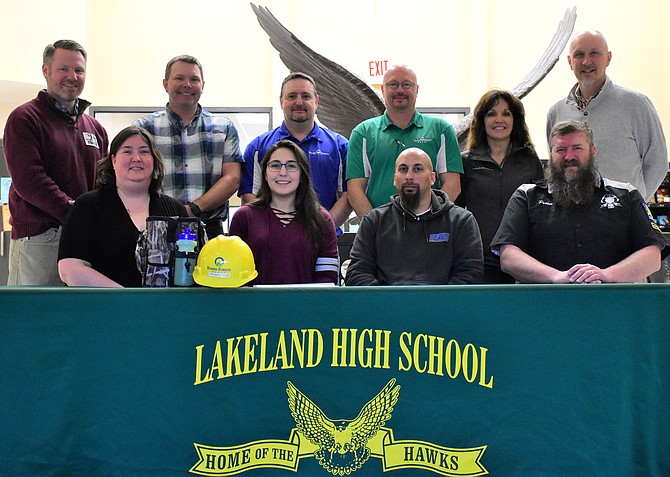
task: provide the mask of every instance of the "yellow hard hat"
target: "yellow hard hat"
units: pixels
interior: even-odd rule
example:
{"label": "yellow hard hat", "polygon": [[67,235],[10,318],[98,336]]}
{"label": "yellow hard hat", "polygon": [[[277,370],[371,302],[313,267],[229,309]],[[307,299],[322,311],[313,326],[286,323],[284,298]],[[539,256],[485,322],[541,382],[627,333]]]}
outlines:
{"label": "yellow hard hat", "polygon": [[220,235],[208,241],[202,248],[198,256],[197,263],[193,273],[193,278],[196,283],[204,286],[218,288],[230,288],[239,287],[256,278],[258,274],[256,270],[253,254],[249,246],[239,236],[231,236]]}

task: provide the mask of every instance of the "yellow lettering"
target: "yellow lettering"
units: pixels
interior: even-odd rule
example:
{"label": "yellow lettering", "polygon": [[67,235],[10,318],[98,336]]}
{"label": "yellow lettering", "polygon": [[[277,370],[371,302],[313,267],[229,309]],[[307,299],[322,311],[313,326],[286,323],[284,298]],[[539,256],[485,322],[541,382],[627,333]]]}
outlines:
{"label": "yellow lettering", "polygon": [[[400,348],[402,355],[398,359],[398,369],[401,371],[410,371],[412,367],[412,362],[411,353],[409,347],[410,343],[412,339],[412,334],[408,332],[402,332],[400,336],[399,341]],[[402,360],[404,355],[405,361]]]}
{"label": "yellow lettering", "polygon": [[[237,375],[241,374],[241,368],[239,352],[239,345],[241,341],[241,337],[236,338],[229,338],[227,341],[227,357],[226,362],[229,375]],[[221,359],[221,355],[220,342],[217,342],[217,345],[219,357],[219,362]]]}
{"label": "yellow lettering", "polygon": [[[479,364],[478,361],[478,356],[475,347],[469,342],[465,347],[463,352],[463,356],[462,363],[463,374],[467,382],[472,383],[476,378],[478,371]],[[473,363],[470,365],[470,361]]]}
{"label": "yellow lettering", "polygon": [[443,376],[442,365],[444,358],[443,348],[444,338],[441,337],[429,336],[428,357],[428,374],[436,374],[439,376]]}
{"label": "yellow lettering", "polygon": [[307,367],[316,367],[320,363],[323,356],[323,342],[324,344],[322,333],[317,329],[310,329],[306,330],[309,334],[309,339]]}
{"label": "yellow lettering", "polygon": [[260,365],[259,372],[267,371],[272,371],[277,369],[274,357],[266,364],[267,344],[267,340],[268,332],[260,333],[261,338],[260,345],[260,358],[259,356]]}
{"label": "yellow lettering", "polygon": [[425,347],[427,340],[427,336],[424,334],[420,334],[415,338],[414,345],[414,349],[413,358],[414,366],[417,372],[422,373],[426,372],[426,368],[425,361],[423,367],[419,367],[420,355],[420,345],[419,340],[423,341],[423,346]]}
{"label": "yellow lettering", "polygon": [[480,347],[481,356],[480,363],[480,376],[479,385],[484,387],[493,388],[493,384],[494,378],[492,375],[487,383],[486,380],[486,374],[487,354],[488,348]]}
{"label": "yellow lettering", "polygon": [[[445,364],[448,376],[454,380],[460,373],[461,361],[461,352],[459,344],[456,340],[453,339],[448,342],[447,346],[446,355],[446,362]],[[454,369],[452,370],[452,364]],[[455,353],[455,357],[453,356]]]}
{"label": "yellow lettering", "polygon": [[[282,369],[290,368],[294,367],[287,362],[287,351],[284,332],[283,329],[280,333],[277,345],[275,356],[275,363]],[[279,364],[280,360],[283,364],[280,366]]]}
{"label": "yellow lettering", "polygon": [[355,367],[356,365],[356,348],[354,345],[355,341],[356,343],[358,329],[350,329],[351,337],[351,345],[349,349],[350,353],[349,360],[349,367]]}
{"label": "yellow lettering", "polygon": [[391,331],[386,330],[364,329],[359,334],[358,329],[333,329],[333,350],[331,366],[336,367],[341,367],[345,366],[352,367],[359,365],[364,368],[381,368],[390,369]]}
{"label": "yellow lettering", "polygon": [[300,368],[304,368],[305,338],[306,330],[302,330],[302,334],[300,336],[297,330],[290,330],[291,338],[291,368],[293,368],[293,357],[297,356]]}
{"label": "yellow lettering", "polygon": [[218,371],[216,379],[221,379],[225,377],[228,377],[223,366],[221,347],[221,342],[217,340],[214,352],[211,369],[212,377],[214,377],[214,370]]}
{"label": "yellow lettering", "polygon": [[375,354],[375,367],[378,368],[389,369],[390,356],[391,330],[375,330],[376,341],[375,346],[376,353]]}
{"label": "yellow lettering", "polygon": [[255,356],[256,345],[258,342],[258,335],[244,335],[244,342],[245,343],[244,350],[244,364],[242,374],[247,374],[256,372],[257,368],[257,362]]}
{"label": "yellow lettering", "polygon": [[196,359],[195,376],[195,380],[194,385],[202,384],[213,380],[209,368],[206,372],[204,377],[202,377],[202,351],[205,345],[200,345],[196,347]]}
{"label": "yellow lettering", "polygon": [[372,333],[372,329],[364,329],[361,334],[358,340],[358,354],[362,368],[372,368],[372,348],[366,346],[366,337],[371,342]]}
{"label": "yellow lettering", "polygon": [[494,376],[487,376],[487,348],[481,347],[477,348],[474,344],[468,343],[462,348],[455,339],[449,340],[445,347],[445,338],[437,336],[422,334],[413,335],[409,332],[402,332],[400,336],[399,343],[401,355],[398,360],[398,371],[408,371],[413,370],[418,373],[424,373],[444,376],[445,369],[448,377],[455,380],[461,375],[469,383],[473,383],[478,379],[478,384],[483,387],[493,388]]}
{"label": "yellow lettering", "polygon": [[331,366],[336,367],[347,366],[346,356],[347,344],[347,336],[348,330],[344,330],[336,328],[332,330],[333,332],[332,349],[333,347]]}

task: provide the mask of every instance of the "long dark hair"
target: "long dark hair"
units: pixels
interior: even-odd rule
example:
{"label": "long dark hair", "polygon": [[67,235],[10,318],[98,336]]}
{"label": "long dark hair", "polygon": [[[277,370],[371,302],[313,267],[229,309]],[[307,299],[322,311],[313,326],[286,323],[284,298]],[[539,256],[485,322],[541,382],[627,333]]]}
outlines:
{"label": "long dark hair", "polygon": [[152,179],[149,186],[149,193],[153,195],[161,192],[164,173],[164,165],[161,153],[158,150],[151,134],[143,128],[134,126],[130,126],[121,130],[111,142],[109,153],[102,159],[98,162],[97,167],[96,188],[112,187],[116,185],[116,178],[113,166],[112,156],[116,154],[125,141],[129,138],[135,135],[141,136],[145,143],[149,146],[153,159],[153,172]]}
{"label": "long dark hair", "polygon": [[282,147],[291,151],[300,169],[300,179],[295,198],[296,214],[296,219],[306,230],[315,243],[322,244],[324,236],[323,229],[325,220],[322,213],[322,208],[312,185],[309,164],[305,153],[292,141],[284,139],[272,145],[265,154],[260,165],[262,172],[262,179],[256,199],[250,203],[250,206],[263,209],[269,207],[272,199],[272,193],[267,180],[267,166],[273,153]]}
{"label": "long dark hair", "polygon": [[531,140],[529,130],[525,120],[525,110],[521,100],[508,91],[497,89],[491,89],[481,97],[474,110],[472,122],[470,126],[468,138],[468,149],[483,148],[488,149],[488,143],[485,126],[485,118],[487,113],[495,106],[498,101],[502,99],[507,102],[509,109],[513,116],[513,127],[510,138],[510,141],[520,146],[526,146],[531,152],[535,153],[534,145]]}

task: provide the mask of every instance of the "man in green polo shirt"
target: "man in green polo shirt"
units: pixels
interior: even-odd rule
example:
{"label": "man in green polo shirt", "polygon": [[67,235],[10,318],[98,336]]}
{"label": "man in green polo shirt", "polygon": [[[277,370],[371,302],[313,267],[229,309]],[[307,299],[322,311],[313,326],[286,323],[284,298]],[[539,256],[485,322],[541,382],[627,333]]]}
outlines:
{"label": "man in green polo shirt", "polygon": [[367,120],[355,127],[350,136],[346,174],[349,200],[358,217],[362,218],[369,210],[390,201],[390,197],[396,193],[393,182],[393,177],[395,170],[395,159],[405,149],[415,147],[422,149],[429,155],[438,179],[434,187],[443,190],[453,202],[460,193],[460,175],[463,169],[459,147],[453,127],[444,119],[423,115],[416,111],[415,105],[419,87],[415,72],[406,65],[394,65],[387,70],[384,76],[382,89],[386,110],[383,115]]}

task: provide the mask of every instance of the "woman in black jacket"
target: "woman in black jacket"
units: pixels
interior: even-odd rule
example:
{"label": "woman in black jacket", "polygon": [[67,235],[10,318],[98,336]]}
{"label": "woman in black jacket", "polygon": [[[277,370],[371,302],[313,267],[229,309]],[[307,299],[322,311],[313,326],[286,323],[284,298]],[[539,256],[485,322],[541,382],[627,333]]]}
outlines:
{"label": "woman in black jacket", "polygon": [[489,246],[500,223],[509,198],[519,185],[543,179],[543,166],[535,151],[525,120],[525,111],[522,102],[508,91],[492,89],[482,96],[475,108],[468,138],[468,151],[463,153],[464,173],[461,180],[462,191],[455,203],[470,210],[478,221],[484,250],[484,283],[514,283],[514,279],[500,270],[499,258],[489,250]]}

